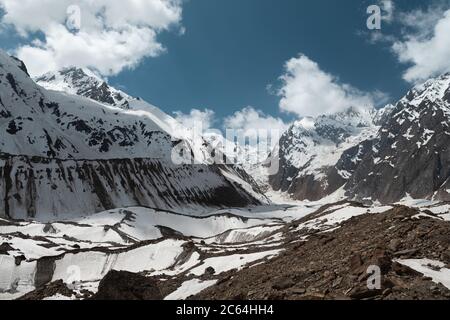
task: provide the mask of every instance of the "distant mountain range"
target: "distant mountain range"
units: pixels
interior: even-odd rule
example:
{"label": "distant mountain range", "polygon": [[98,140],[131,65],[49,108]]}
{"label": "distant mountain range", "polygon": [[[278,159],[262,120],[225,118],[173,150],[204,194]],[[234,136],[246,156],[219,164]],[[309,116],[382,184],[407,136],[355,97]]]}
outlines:
{"label": "distant mountain range", "polygon": [[[350,199],[366,202],[392,203],[406,197],[450,200],[450,74],[446,74],[415,87],[397,103],[379,110],[351,107],[342,112],[296,121],[282,136],[277,147],[271,154],[267,153],[268,161],[279,161],[280,169],[275,175],[269,176],[264,172],[264,161],[255,164],[257,151],[248,146],[224,147],[225,138],[216,136],[193,136],[174,119],[156,107],[112,87],[89,70],[70,68],[31,79],[24,63],[1,52],[0,57],[0,125],[1,178],[0,189],[4,195],[1,215],[11,217],[32,217],[42,213],[53,215],[78,212],[92,213],[107,209],[135,205],[168,208],[196,205],[236,206],[268,202],[262,191],[269,187],[281,191],[298,200],[318,200],[337,192]],[[213,149],[237,165],[208,165]],[[174,164],[174,157],[181,163],[194,159],[197,164],[193,166]]]}

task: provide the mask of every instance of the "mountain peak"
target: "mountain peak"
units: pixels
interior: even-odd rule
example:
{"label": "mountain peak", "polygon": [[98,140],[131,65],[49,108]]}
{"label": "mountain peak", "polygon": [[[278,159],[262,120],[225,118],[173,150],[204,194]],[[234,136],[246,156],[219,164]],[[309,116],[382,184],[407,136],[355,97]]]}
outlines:
{"label": "mountain peak", "polygon": [[109,86],[106,81],[87,68],[73,67],[67,67],[55,72],[49,72],[35,79],[36,83],[49,90],[58,91],[86,97],[99,102],[129,110],[129,103],[133,98],[121,91]]}
{"label": "mountain peak", "polygon": [[405,97],[399,102],[401,102],[415,106],[420,105],[423,101],[428,100],[432,102],[436,102],[438,100],[442,100],[450,104],[450,71],[437,77],[432,78],[421,84],[417,85],[409,91]]}

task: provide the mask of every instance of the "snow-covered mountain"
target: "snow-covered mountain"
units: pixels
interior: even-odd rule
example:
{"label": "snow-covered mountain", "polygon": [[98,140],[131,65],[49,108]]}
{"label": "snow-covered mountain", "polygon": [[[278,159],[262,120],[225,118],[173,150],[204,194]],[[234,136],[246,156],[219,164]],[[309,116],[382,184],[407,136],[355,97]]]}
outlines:
{"label": "snow-covered mountain", "polygon": [[75,95],[82,96],[107,104],[125,109],[130,109],[130,100],[135,100],[127,94],[108,85],[108,83],[88,69],[69,67],[56,72],[50,72],[34,79],[37,84],[49,90],[60,91]]}
{"label": "snow-covered mountain", "polygon": [[380,110],[356,110],[351,108],[344,112],[311,119],[306,118],[295,123],[281,139],[278,157],[281,165],[279,173],[270,177],[270,182],[274,189],[288,192],[293,198],[303,200],[318,200],[344,187],[347,197],[362,201],[379,201],[385,203],[391,203],[410,196],[414,198],[435,198],[441,200],[450,200],[450,74],[445,74],[415,87],[395,105],[389,105]]}
{"label": "snow-covered mountain", "polygon": [[378,129],[374,119],[378,115],[374,109],[362,109],[350,108],[345,111],[334,114],[320,116],[316,118],[305,118],[294,123],[280,139],[278,154],[273,154],[274,159],[271,161],[279,160],[280,169],[277,174],[270,176],[270,183],[274,189],[289,193],[294,198],[300,200],[317,200],[334,192],[344,185],[351,174],[352,166],[348,161],[339,162],[345,151],[357,145],[361,142],[374,137]]}
{"label": "snow-covered mountain", "polygon": [[124,92],[111,86],[104,80],[88,69],[84,69],[73,67],[54,72],[50,72],[46,74],[35,78],[36,83],[50,91],[57,91],[62,93],[84,97],[104,104],[140,114],[144,114],[149,117],[173,137],[186,141],[177,148],[186,153],[190,160],[203,163],[211,163],[212,159],[211,152],[213,149],[208,138],[200,135],[189,128],[185,128],[175,119],[158,108],[139,98],[132,97]]}
{"label": "snow-covered mountain", "polygon": [[[223,166],[207,166],[208,151],[202,148],[202,140],[183,138],[183,131],[174,119],[155,107],[121,93],[126,107],[97,102],[92,98],[104,99],[104,95],[91,94],[96,90],[85,90],[90,98],[41,88],[30,78],[23,63],[0,51],[0,168],[0,192],[4,203],[1,207],[0,216],[23,217],[45,214],[93,213],[107,209],[137,205],[164,208],[187,205],[244,205],[258,202],[254,196],[261,196],[254,192],[247,182],[252,180],[242,172],[238,172],[231,167]],[[71,77],[71,86],[76,83],[78,72],[72,70]],[[118,99],[118,92],[108,87],[106,91]],[[84,77],[80,84],[93,84]],[[179,165],[184,161],[190,165]],[[190,164],[195,159],[195,165]]]}
{"label": "snow-covered mountain", "polygon": [[445,74],[415,87],[395,105],[389,116],[383,123],[375,139],[371,141],[372,147],[367,149],[361,157],[361,162],[347,185],[348,195],[357,199],[367,199],[378,200],[382,202],[394,202],[408,196],[415,198],[433,198],[450,201],[450,74]]}
{"label": "snow-covered mountain", "polygon": [[232,141],[233,137],[225,137],[221,134],[215,133],[205,133],[204,138],[210,147],[218,157],[224,158],[217,160],[240,167],[251,176],[261,190],[267,191],[268,187],[268,170],[267,165],[270,164],[269,157],[273,151],[273,147],[270,142],[265,141],[264,143],[255,144],[251,144],[247,141]]}

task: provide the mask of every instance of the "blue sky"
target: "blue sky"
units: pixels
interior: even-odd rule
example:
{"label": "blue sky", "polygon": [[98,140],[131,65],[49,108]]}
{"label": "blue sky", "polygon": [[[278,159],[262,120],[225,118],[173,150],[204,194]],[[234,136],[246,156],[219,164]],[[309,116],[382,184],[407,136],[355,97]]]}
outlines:
{"label": "blue sky", "polygon": [[[188,113],[193,109],[212,109],[219,121],[250,105],[265,114],[288,121],[301,117],[314,97],[314,93],[310,94],[308,99],[290,99],[290,107],[280,108],[280,97],[273,92],[287,84],[278,79],[285,73],[285,62],[305,54],[304,63],[315,62],[318,76],[329,75],[337,94],[354,95],[349,99],[343,99],[343,104],[354,100],[355,90],[358,97],[368,97],[375,103],[394,102],[410,88],[416,80],[450,70],[450,63],[445,62],[447,51],[436,52],[442,62],[437,65],[427,65],[423,47],[440,35],[432,33],[437,22],[444,21],[443,14],[449,7],[449,1],[384,0],[317,0],[313,1],[285,0],[175,0],[179,5],[160,21],[158,13],[148,12],[148,19],[158,20],[159,24],[134,18],[125,22],[139,26],[146,23],[147,31],[156,30],[156,39],[151,38],[151,33],[144,34],[142,39],[148,39],[149,44],[135,55],[147,56],[131,69],[126,63],[119,64],[114,72],[110,72],[102,63],[103,53],[91,48],[93,65],[107,75],[110,83],[132,95],[141,97],[169,113],[176,111]],[[27,14],[7,4],[12,0],[0,0],[4,7],[3,13],[10,13],[6,26],[0,36],[1,48],[9,50],[17,50],[19,56],[34,62],[36,51],[16,49],[22,44],[30,43],[36,37],[44,41],[55,35],[43,21],[25,22]],[[376,31],[369,31],[366,26],[367,7],[372,4],[382,5],[384,1],[394,4],[393,17],[382,21],[381,37],[375,37]],[[297,95],[302,88],[292,90],[292,86],[305,84],[307,77],[295,82],[299,72],[305,70],[304,65],[291,76],[291,95]],[[292,104],[300,100],[307,104],[298,112],[285,112],[296,108]],[[416,27],[410,24],[418,17],[427,22]],[[55,1],[55,8],[42,8],[47,12],[60,10]],[[21,37],[14,30],[22,28],[27,36]],[[157,44],[164,46],[165,52],[158,51]],[[41,45],[48,51],[49,41]],[[422,50],[410,50],[420,44]],[[56,55],[60,49],[53,49],[52,54]],[[108,57],[105,53],[105,63],[109,63]],[[406,76],[407,71],[412,67],[411,74]],[[70,51],[68,56],[78,57]],[[310,108],[316,108],[313,101]],[[46,63],[36,66],[42,68]],[[378,96],[374,92],[383,93]]]}
{"label": "blue sky", "polygon": [[182,36],[172,33],[165,33],[159,38],[169,51],[156,59],[148,59],[135,70],[124,72],[109,80],[113,83],[124,85],[130,93],[140,96],[168,110],[179,110],[187,112],[192,108],[208,108],[214,110],[220,118],[249,105],[271,114],[278,114],[279,97],[269,93],[266,86],[271,85],[278,86],[277,78],[283,74],[283,63],[300,53],[304,53],[319,64],[326,71],[338,76],[343,81],[364,90],[372,91],[377,89],[389,93],[394,98],[400,97],[409,86],[401,78],[402,67],[384,45],[371,45],[364,36],[359,35],[358,31],[366,29],[366,4],[358,0],[335,1],[325,0],[313,1],[281,0],[191,0],[184,5],[183,22],[187,32]]}

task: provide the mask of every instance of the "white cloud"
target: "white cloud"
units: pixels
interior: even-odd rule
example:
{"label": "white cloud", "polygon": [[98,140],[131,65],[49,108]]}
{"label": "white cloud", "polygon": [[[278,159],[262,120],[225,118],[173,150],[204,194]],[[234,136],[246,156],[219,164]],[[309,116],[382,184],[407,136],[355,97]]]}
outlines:
{"label": "white cloud", "polygon": [[432,9],[425,11],[417,10],[402,15],[402,24],[409,29],[401,40],[394,41],[392,48],[397,57],[400,62],[411,65],[402,76],[405,80],[413,83],[422,81],[434,76],[450,71],[450,10]]}
{"label": "white cloud", "polygon": [[447,5],[443,2],[434,2],[428,7],[424,9],[417,9],[410,11],[406,11],[398,13],[398,21],[403,29],[404,36],[408,37],[409,35],[413,34],[417,37],[423,38],[433,36],[434,28],[438,21],[444,17],[444,13],[448,10],[448,4],[450,4],[450,1],[447,1]]}
{"label": "white cloud", "polygon": [[[247,107],[224,119],[224,130],[241,130],[244,135],[253,139],[263,139],[271,137],[272,134],[281,135],[289,126],[281,119],[266,115],[261,110],[257,110],[252,107]],[[266,135],[261,135],[262,131],[266,131]]]}
{"label": "white cloud", "polygon": [[397,41],[397,37],[387,34],[386,34],[379,30],[373,30],[369,32],[363,32],[359,33],[359,35],[366,37],[369,43],[371,44],[386,43],[390,45],[396,41]]}
{"label": "white cloud", "polygon": [[[157,39],[158,33],[180,25],[182,13],[181,0],[28,0],[0,0],[0,7],[6,12],[1,22],[5,25],[12,25],[25,39],[31,39],[29,44],[17,48],[17,56],[25,61],[32,75],[38,75],[45,72],[73,65],[95,69],[105,76],[116,74],[126,68],[134,68],[144,57],[154,57],[162,53],[164,49]],[[78,16],[72,14],[70,9],[78,6],[80,14],[79,19],[80,25],[74,29],[67,22]]]}
{"label": "white cloud", "polygon": [[321,70],[319,65],[304,55],[299,55],[299,57],[290,59],[285,65],[285,73],[281,78],[282,86],[278,93],[281,98],[279,106],[282,111],[293,113],[301,117],[308,116],[317,116],[323,114],[328,114],[338,112],[346,109],[350,107],[363,108],[369,107],[374,105],[374,99],[380,99],[381,93],[372,94],[363,92],[347,84],[341,83],[336,77]]}
{"label": "white cloud", "polygon": [[207,109],[204,110],[192,109],[188,115],[180,111],[174,112],[176,120],[182,124],[185,128],[189,129],[193,129],[195,128],[199,130],[204,131],[211,129],[215,121],[215,115],[214,111]]}

